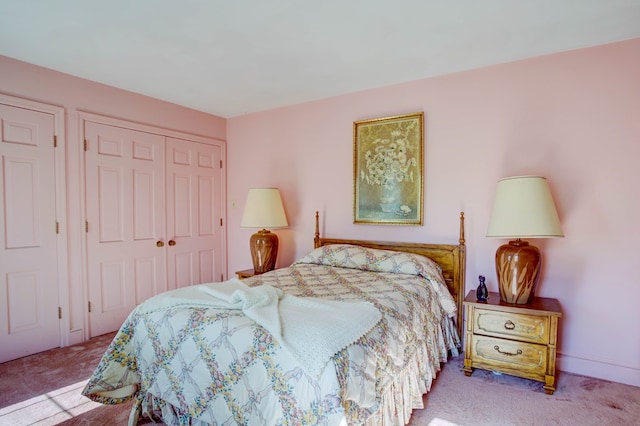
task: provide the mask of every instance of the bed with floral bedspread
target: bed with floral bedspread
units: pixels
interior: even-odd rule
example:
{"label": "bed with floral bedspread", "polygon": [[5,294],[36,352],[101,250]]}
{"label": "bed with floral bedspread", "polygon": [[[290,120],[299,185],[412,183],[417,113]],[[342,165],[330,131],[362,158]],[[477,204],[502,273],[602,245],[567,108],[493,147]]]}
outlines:
{"label": "bed with floral bedspread", "polygon": [[[274,425],[407,424],[413,408],[422,408],[422,399],[449,353],[456,355],[460,340],[453,320],[457,305],[448,291],[438,264],[420,255],[338,244],[319,247],[290,266],[244,280],[249,287],[262,286],[273,287],[279,293],[305,299],[340,301],[347,311],[351,303],[368,303],[379,311],[381,319],[349,345],[338,350],[317,374],[312,373],[264,327],[240,310],[183,301],[171,305],[164,300],[155,308],[153,299],[142,304],[131,313],[115,337],[83,391],[84,395],[100,403],[115,404],[135,399],[130,421],[134,425],[141,415],[167,424]],[[221,283],[199,285],[208,291]]]}

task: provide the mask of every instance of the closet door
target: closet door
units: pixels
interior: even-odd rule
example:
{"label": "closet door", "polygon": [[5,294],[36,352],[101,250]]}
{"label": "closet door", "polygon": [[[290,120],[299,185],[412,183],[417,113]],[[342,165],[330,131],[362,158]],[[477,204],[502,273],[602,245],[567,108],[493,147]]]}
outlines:
{"label": "closet door", "polygon": [[54,137],[54,118],[51,114],[0,104],[0,311],[0,362],[6,361],[59,346],[60,336],[58,312],[59,296],[56,220]]}
{"label": "closet door", "polygon": [[168,258],[168,288],[172,289],[190,285],[223,280],[222,261],[222,199],[223,189],[221,165],[221,147],[175,138],[167,138],[167,236],[170,244],[167,250]]}
{"label": "closet door", "polygon": [[150,297],[167,289],[165,245],[164,136],[86,121],[85,132],[87,147],[85,160],[87,225],[87,263],[89,284],[90,322],[90,335],[95,336],[117,330],[135,306]]}

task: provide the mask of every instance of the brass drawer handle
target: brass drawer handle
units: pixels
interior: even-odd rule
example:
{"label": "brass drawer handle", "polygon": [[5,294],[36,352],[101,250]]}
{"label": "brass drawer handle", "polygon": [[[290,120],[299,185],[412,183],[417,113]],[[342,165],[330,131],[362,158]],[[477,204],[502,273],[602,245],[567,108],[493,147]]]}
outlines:
{"label": "brass drawer handle", "polygon": [[504,324],[504,328],[508,330],[512,330],[515,329],[515,323],[514,323],[510,320],[509,320]]}
{"label": "brass drawer handle", "polygon": [[523,354],[521,349],[518,349],[516,353],[507,352],[505,351],[501,351],[498,345],[496,345],[494,346],[494,350],[495,350],[501,354],[509,356],[515,356]]}

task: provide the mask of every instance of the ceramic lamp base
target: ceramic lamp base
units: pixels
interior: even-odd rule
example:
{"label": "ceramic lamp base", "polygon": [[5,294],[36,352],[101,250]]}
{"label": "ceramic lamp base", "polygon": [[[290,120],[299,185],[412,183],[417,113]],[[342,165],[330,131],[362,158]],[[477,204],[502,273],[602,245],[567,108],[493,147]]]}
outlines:
{"label": "ceramic lamp base", "polygon": [[535,294],[535,290],[538,283],[541,264],[541,256],[538,248],[528,244],[530,243],[517,239],[499,247],[496,253],[496,268],[500,297],[503,302],[514,304],[527,304],[531,302]]}
{"label": "ceramic lamp base", "polygon": [[277,235],[265,229],[263,229],[251,235],[250,242],[250,247],[255,274],[261,274],[273,270],[275,267],[278,249],[278,239]]}

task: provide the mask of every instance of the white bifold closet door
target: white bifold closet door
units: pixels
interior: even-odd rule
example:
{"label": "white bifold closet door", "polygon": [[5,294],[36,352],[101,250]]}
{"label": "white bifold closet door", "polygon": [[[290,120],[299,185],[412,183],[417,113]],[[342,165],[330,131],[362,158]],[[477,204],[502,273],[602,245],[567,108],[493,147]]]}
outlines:
{"label": "white bifold closet door", "polygon": [[56,202],[54,140],[54,117],[50,114],[9,105],[0,104],[1,139],[0,144],[0,363],[51,348],[60,346],[58,262],[56,220]]}
{"label": "white bifold closet door", "polygon": [[166,152],[167,152],[166,190],[167,200],[167,235],[170,239],[169,245],[167,267],[168,288],[173,289],[195,284],[219,281],[223,280],[222,262],[221,213],[222,205],[220,193],[222,189],[221,172],[221,155],[219,147],[173,138],[167,138]]}
{"label": "white bifold closet door", "polygon": [[100,123],[86,122],[85,133],[87,148],[85,159],[87,234],[87,262],[89,285],[89,315],[90,337],[117,330],[135,306],[154,295],[170,289],[222,279],[222,240],[220,234],[221,184],[220,147]]}

